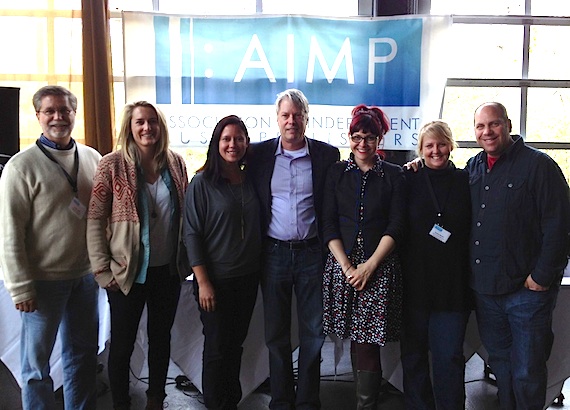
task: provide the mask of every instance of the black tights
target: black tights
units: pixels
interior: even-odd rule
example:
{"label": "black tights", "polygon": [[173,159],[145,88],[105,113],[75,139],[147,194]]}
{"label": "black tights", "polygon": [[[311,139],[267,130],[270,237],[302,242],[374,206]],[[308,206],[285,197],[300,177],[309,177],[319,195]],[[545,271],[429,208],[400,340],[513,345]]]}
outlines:
{"label": "black tights", "polygon": [[351,353],[356,359],[356,369],[371,372],[381,372],[380,346],[376,344],[366,343],[357,343],[353,341],[351,343]]}

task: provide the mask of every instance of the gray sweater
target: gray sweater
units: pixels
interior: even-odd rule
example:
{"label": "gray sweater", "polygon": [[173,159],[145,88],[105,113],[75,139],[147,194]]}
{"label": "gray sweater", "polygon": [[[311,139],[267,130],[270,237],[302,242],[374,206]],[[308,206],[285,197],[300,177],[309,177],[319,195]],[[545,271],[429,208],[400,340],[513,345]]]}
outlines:
{"label": "gray sweater", "polygon": [[231,185],[227,183],[216,184],[206,179],[202,173],[198,173],[193,178],[188,187],[185,198],[184,221],[184,240],[187,250],[190,266],[205,265],[207,269],[210,280],[215,281],[221,279],[234,278],[258,272],[260,268],[261,248],[260,211],[257,197],[249,179],[240,185]]}

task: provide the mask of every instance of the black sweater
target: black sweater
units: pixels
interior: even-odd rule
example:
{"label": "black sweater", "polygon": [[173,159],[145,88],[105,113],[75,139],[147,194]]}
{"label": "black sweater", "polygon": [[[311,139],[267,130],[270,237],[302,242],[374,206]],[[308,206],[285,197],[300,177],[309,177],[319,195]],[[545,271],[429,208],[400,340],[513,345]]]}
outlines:
{"label": "black sweater", "polygon": [[[418,172],[406,171],[407,199],[407,216],[406,239],[403,246],[402,259],[404,278],[404,304],[416,308],[440,311],[459,311],[471,308],[472,302],[469,286],[469,239],[471,216],[471,207],[468,172],[457,169],[451,162],[448,168],[441,170],[433,170],[423,166]],[[443,243],[428,234],[436,222],[452,233],[447,242]],[[437,218],[438,210],[431,196],[427,177],[431,183],[443,217]]]}

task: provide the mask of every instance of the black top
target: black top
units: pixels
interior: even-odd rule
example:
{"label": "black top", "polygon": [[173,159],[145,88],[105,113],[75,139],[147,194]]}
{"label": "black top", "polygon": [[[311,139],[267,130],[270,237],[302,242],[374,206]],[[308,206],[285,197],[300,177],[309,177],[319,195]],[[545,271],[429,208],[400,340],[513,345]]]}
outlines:
{"label": "black top", "polygon": [[404,224],[404,175],[401,167],[380,160],[376,171],[371,169],[363,200],[364,215],[361,221],[359,214],[360,210],[360,194],[362,174],[358,167],[352,166],[346,161],[335,163],[329,170],[325,192],[325,199],[323,207],[323,236],[325,245],[332,239],[341,239],[347,254],[353,249],[359,230],[362,230],[366,258],[370,257],[376,249],[383,235],[389,235],[395,240],[398,246],[402,236]]}
{"label": "black top", "polygon": [[239,277],[258,272],[260,266],[261,234],[259,216],[259,204],[253,188],[248,178],[240,185],[231,185],[225,182],[215,183],[205,178],[203,173],[198,173],[192,179],[187,189],[185,199],[184,226],[184,241],[187,248],[189,262],[191,266],[206,265],[210,280],[215,280]]}
{"label": "black top", "polygon": [[466,167],[470,175],[471,194],[473,202],[473,217],[471,246],[472,288],[482,294],[500,295],[512,292],[522,288],[527,276],[531,274],[534,281],[543,286],[555,286],[560,284],[569,249],[570,219],[570,205],[568,185],[560,168],[548,155],[526,145],[520,136],[513,136],[513,143],[500,157],[489,172],[487,164],[487,155],[483,152],[470,159]]}
{"label": "black top", "polygon": [[[452,163],[444,170],[434,170],[423,166],[418,172],[406,171],[407,199],[407,217],[406,238],[402,255],[402,261],[404,276],[404,303],[415,308],[427,309],[439,311],[460,311],[470,309],[472,304],[471,293],[469,287],[469,238],[471,218],[471,207],[468,172],[458,169]],[[445,244],[429,234],[436,222],[452,234]],[[430,193],[430,184],[433,189]]]}

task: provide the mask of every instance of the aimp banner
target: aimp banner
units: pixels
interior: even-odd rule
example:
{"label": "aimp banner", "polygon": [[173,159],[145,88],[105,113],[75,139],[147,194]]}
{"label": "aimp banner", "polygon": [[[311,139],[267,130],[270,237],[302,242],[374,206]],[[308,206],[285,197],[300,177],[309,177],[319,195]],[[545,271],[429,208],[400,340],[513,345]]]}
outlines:
{"label": "aimp banner", "polygon": [[243,118],[253,142],[273,138],[279,134],[274,103],[277,94],[288,88],[298,88],[306,95],[310,103],[309,120],[306,135],[339,147],[347,147],[351,108],[358,104],[377,105],[387,113],[391,127],[383,142],[383,149],[415,150],[417,142],[417,132],[423,123],[438,118],[446,80],[446,37],[451,21],[450,16],[409,16],[382,18],[322,18],[299,16],[218,17],[169,15],[137,12],[123,12],[126,101],[146,100],[157,104],[167,118],[172,146],[181,147],[206,146],[217,121],[226,115],[235,114]]}

